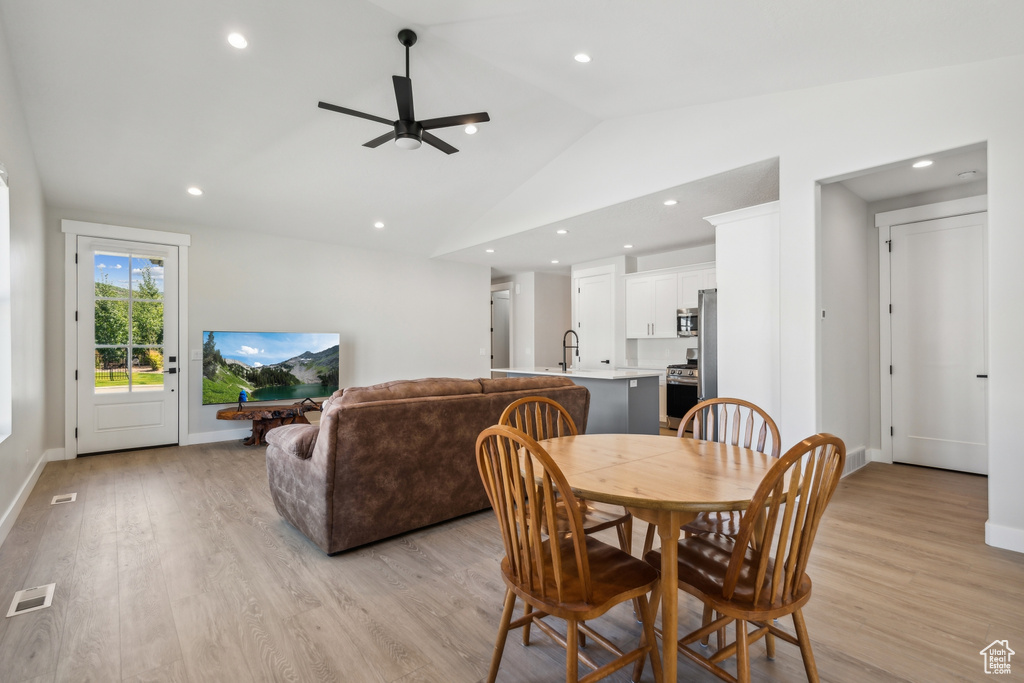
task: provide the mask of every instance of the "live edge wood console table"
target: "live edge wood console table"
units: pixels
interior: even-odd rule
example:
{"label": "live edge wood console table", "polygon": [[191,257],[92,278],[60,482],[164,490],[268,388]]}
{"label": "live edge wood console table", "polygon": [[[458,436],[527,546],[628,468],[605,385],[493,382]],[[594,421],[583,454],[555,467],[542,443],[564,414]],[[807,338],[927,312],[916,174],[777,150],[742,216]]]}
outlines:
{"label": "live edge wood console table", "polygon": [[236,407],[221,409],[216,414],[217,419],[226,420],[252,420],[252,435],[244,441],[244,445],[257,446],[264,444],[264,437],[267,431],[279,426],[296,423],[309,423],[304,414],[310,411],[319,411],[321,406],[316,403],[306,402],[289,405],[279,405],[253,406],[240,409]]}

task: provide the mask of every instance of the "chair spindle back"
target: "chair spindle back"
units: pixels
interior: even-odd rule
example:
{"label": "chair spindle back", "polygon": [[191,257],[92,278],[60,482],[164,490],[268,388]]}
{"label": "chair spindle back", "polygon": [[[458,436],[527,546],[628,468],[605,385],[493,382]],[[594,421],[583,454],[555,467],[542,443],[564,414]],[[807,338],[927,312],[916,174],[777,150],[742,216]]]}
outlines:
{"label": "chair spindle back", "polygon": [[[591,599],[591,580],[579,504],[561,472],[537,441],[518,429],[498,424],[481,432],[476,444],[478,469],[500,526],[512,580],[528,592],[563,601],[563,588],[571,582],[580,586],[585,600]],[[569,532],[566,536],[559,534],[547,534],[545,530],[558,528],[555,516],[555,507],[559,499],[564,500]]]}
{"label": "chair spindle back", "polygon": [[[790,600],[803,579],[811,550],[821,517],[837,487],[845,462],[845,446],[840,438],[827,434],[817,434],[795,445],[771,468],[755,492],[740,524],[740,528],[723,586],[723,596],[730,599],[740,579],[746,549],[750,544],[756,557],[755,575],[744,579],[753,581],[755,603],[764,601],[773,606]],[[774,560],[769,581],[765,581],[770,559]],[[764,521],[763,526],[758,524],[759,519]]]}
{"label": "chair spindle back", "polygon": [[564,436],[575,436],[579,432],[570,414],[557,402],[549,398],[537,396],[518,399],[505,408],[499,419],[498,424],[511,426],[523,432],[537,441]]}
{"label": "chair spindle back", "polygon": [[698,403],[681,419],[678,434],[681,438],[689,425],[694,439],[718,442],[755,450],[766,454],[769,445],[772,457],[778,457],[781,451],[779,431],[772,418],[756,405],[745,400],[732,398],[715,398]]}

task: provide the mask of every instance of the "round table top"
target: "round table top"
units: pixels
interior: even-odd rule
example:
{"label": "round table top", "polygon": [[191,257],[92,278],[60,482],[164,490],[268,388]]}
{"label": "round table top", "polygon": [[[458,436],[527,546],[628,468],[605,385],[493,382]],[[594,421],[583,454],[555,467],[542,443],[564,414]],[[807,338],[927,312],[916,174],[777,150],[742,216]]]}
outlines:
{"label": "round table top", "polygon": [[576,495],[585,499],[653,510],[693,511],[721,511],[745,509],[758,485],[776,460],[757,451],[715,442],[668,436],[628,434],[594,434],[555,438],[539,442],[561,470]]}

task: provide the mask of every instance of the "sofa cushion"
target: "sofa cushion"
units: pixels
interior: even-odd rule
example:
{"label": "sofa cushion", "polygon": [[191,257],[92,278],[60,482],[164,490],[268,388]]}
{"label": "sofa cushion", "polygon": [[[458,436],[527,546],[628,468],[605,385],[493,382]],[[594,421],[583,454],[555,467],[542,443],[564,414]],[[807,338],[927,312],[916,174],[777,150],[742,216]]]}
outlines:
{"label": "sofa cushion", "polygon": [[268,444],[272,444],[292,456],[302,459],[307,459],[311,457],[319,434],[320,428],[319,424],[293,424],[277,427],[267,432],[265,438]]}
{"label": "sofa cushion", "polygon": [[533,377],[513,377],[490,379],[483,378],[479,380],[482,390],[485,394],[515,391],[571,386],[575,383],[569,377],[543,376]]}
{"label": "sofa cushion", "polygon": [[366,387],[350,387],[345,389],[339,403],[343,405],[387,400],[472,394],[482,394],[481,384],[477,379],[439,378],[424,378],[422,379],[393,381]]}

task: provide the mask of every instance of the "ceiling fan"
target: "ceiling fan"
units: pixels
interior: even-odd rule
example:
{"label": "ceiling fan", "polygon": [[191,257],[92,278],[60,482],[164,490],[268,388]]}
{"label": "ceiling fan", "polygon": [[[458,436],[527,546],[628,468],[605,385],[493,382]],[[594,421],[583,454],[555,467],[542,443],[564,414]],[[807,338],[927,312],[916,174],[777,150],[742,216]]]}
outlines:
{"label": "ceiling fan", "polygon": [[458,115],[417,121],[414,114],[412,84],[409,75],[409,48],[417,42],[417,34],[409,29],[402,29],[397,35],[400,43],[406,48],[406,76],[393,75],[393,80],[399,118],[394,121],[321,101],[318,105],[320,108],[366,119],[393,126],[393,131],[364,143],[364,147],[375,148],[390,140],[395,140],[396,145],[404,149],[418,149],[423,141],[447,154],[458,152],[456,148],[433,135],[430,130],[442,128],[467,125],[490,121],[489,116],[486,112]]}

